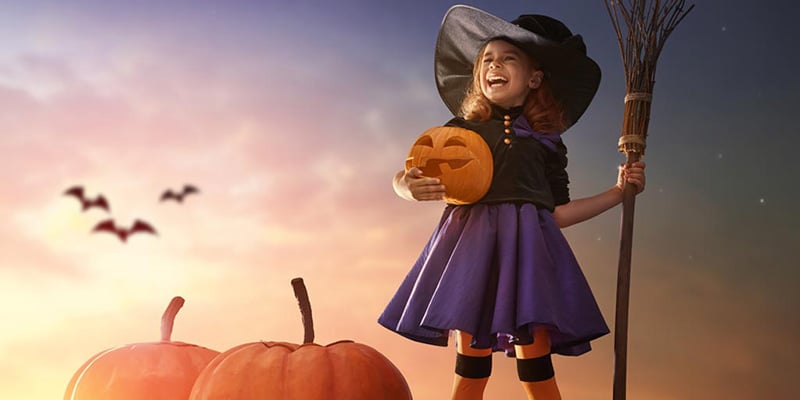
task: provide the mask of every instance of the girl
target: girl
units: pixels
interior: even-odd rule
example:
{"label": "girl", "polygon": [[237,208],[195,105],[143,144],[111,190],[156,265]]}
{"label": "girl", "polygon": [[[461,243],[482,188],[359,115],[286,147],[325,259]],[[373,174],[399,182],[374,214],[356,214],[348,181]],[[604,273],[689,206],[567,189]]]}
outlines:
{"label": "girl", "polygon": [[[437,85],[444,102],[456,116],[446,124],[476,131],[492,149],[494,176],[488,192],[478,203],[467,205],[447,205],[438,226],[417,261],[378,320],[380,324],[408,338],[424,343],[446,346],[450,332],[455,332],[457,353],[452,399],[481,399],[491,371],[492,351],[502,351],[516,358],[519,378],[529,398],[560,399],[549,354],[579,355],[590,350],[590,341],[610,332],[576,260],[560,229],[596,216],[621,202],[623,184],[634,184],[639,194],[645,187],[644,162],[620,167],[616,185],[598,195],[574,200],[569,198],[566,149],[559,136],[579,119],[593,98],[600,81],[599,67],[587,55],[581,36],[575,35],[560,21],[541,15],[523,15],[510,23],[477,9],[465,6],[454,6],[445,16],[437,41],[435,59]],[[423,177],[418,168],[397,172],[392,185],[399,196],[412,201],[442,200],[445,189],[436,178]]]}

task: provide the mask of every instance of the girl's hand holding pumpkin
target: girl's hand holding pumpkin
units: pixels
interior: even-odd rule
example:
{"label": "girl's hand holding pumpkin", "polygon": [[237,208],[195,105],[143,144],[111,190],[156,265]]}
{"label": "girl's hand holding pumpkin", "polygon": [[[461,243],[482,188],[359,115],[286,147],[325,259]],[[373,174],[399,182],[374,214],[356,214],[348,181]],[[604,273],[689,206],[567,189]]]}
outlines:
{"label": "girl's hand holding pumpkin", "polygon": [[618,189],[623,190],[625,182],[632,184],[636,186],[636,194],[643,192],[645,188],[645,175],[644,171],[645,167],[645,163],[641,161],[632,163],[629,167],[624,163],[619,166],[618,180],[616,186]]}
{"label": "girl's hand holding pumpkin", "polygon": [[407,171],[401,171],[395,176],[394,183],[394,188],[398,195],[409,200],[428,201],[443,200],[445,193],[445,188],[438,178],[423,177],[421,169],[413,167]]}

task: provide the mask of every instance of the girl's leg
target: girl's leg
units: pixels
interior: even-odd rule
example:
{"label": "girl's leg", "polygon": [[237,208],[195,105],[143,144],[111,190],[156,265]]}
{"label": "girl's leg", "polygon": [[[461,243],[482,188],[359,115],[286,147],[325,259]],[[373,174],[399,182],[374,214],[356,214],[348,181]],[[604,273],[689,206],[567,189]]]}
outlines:
{"label": "girl's leg", "polygon": [[470,334],[456,330],[457,352],[457,356],[454,381],[451,400],[479,400],[483,399],[483,393],[491,372],[491,365],[492,349],[475,349],[469,346],[473,338]]}
{"label": "girl's leg", "polygon": [[561,396],[556,383],[553,369],[550,357],[551,346],[548,333],[545,328],[536,328],[534,331],[534,342],[529,345],[519,345],[515,346],[518,374],[523,387],[529,399],[544,400],[560,400]]}

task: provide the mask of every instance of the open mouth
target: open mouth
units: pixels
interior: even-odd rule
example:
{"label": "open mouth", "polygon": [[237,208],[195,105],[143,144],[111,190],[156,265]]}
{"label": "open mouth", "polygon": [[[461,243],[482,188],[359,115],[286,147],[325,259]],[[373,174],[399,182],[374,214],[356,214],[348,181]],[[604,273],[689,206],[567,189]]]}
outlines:
{"label": "open mouth", "polygon": [[437,177],[448,171],[460,169],[464,167],[472,161],[471,159],[453,159],[449,160],[441,159],[430,159],[425,162],[426,165],[418,167],[423,171],[423,176],[433,177]]}
{"label": "open mouth", "polygon": [[490,87],[494,87],[503,85],[507,83],[508,82],[506,78],[498,76],[491,76],[487,78],[487,82],[489,86]]}

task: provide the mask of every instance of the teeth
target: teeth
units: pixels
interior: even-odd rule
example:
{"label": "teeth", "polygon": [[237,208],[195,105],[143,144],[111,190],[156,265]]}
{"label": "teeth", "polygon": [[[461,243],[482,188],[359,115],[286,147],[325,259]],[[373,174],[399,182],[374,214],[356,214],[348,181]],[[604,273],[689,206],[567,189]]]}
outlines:
{"label": "teeth", "polygon": [[490,85],[505,83],[508,81],[504,78],[500,77],[491,77],[487,79],[487,80]]}

